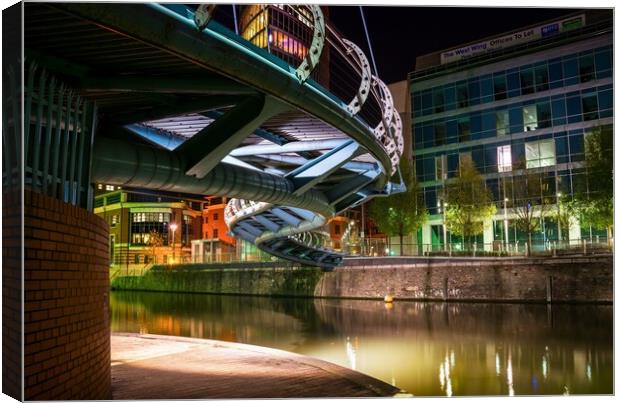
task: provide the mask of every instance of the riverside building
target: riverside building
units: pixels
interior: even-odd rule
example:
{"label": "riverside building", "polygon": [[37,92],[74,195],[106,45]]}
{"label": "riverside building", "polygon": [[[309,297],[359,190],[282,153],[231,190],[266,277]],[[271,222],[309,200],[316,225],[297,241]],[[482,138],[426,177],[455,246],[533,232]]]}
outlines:
{"label": "riverside building", "polygon": [[[541,194],[548,198],[588,191],[584,167],[584,137],[594,130],[613,130],[613,27],[611,10],[593,10],[582,12],[419,57],[416,61],[416,69],[408,77],[412,108],[413,152],[417,177],[430,218],[418,235],[418,242],[424,251],[445,249],[448,244],[457,249],[462,241],[444,228],[442,193],[447,181],[458,176],[460,161],[469,157],[484,177],[497,208],[496,215],[485,224],[485,230],[475,241],[478,249],[491,250],[503,247],[523,245],[529,236],[515,225],[514,205],[521,202],[515,188],[515,178],[533,172],[541,174]],[[535,248],[545,248],[554,242],[578,243],[581,239],[604,238],[607,234],[571,220],[568,230],[563,230],[549,213],[541,222],[533,237]]]}

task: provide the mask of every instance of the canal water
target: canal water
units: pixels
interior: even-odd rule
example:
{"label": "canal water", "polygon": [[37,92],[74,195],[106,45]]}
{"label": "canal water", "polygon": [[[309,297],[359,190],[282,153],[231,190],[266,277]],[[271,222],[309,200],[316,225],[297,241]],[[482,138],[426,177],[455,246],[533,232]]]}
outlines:
{"label": "canal water", "polygon": [[427,303],[398,301],[393,304],[367,300],[305,299],[225,296],[214,295],[116,291],[111,293],[111,326],[113,332],[135,332],[214,339],[272,347],[319,358],[365,373],[401,388],[417,396],[613,394],[613,313],[611,305],[561,305],[462,303]]}

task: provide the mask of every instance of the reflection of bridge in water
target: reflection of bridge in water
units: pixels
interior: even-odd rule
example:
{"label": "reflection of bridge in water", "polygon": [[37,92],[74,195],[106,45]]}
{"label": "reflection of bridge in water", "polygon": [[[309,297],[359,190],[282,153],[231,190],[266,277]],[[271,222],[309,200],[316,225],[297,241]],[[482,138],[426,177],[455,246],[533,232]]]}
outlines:
{"label": "reflection of bridge in water", "polygon": [[[325,236],[320,230],[330,216],[377,196],[387,196],[403,187],[388,181],[397,171],[403,148],[400,117],[394,111],[391,95],[385,84],[372,73],[365,53],[326,24],[319,6],[288,6],[289,14],[302,16],[313,33],[312,43],[301,66],[292,66],[202,15],[198,19],[193,9],[180,5],[137,4],[31,4],[25,4],[26,110],[32,124],[25,127],[26,182],[35,190],[85,208],[91,204],[91,183],[98,182],[163,191],[234,197],[226,207],[225,218],[233,234],[276,256],[302,263],[330,268],[340,263],[343,256],[325,247]],[[316,82],[310,75],[320,62],[330,64],[326,82]]]}

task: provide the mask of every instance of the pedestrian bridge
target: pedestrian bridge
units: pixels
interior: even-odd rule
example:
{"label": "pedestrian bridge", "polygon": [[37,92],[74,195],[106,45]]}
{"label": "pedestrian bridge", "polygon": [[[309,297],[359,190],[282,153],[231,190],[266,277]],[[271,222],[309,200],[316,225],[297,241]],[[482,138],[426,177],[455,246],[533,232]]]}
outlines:
{"label": "pedestrian bridge", "polygon": [[[153,190],[233,197],[224,213],[231,233],[274,255],[301,263],[329,268],[339,264],[343,257],[325,246],[326,234],[320,230],[331,216],[375,197],[405,190],[399,178],[398,166],[403,150],[402,126],[387,86],[372,73],[369,62],[359,47],[342,36],[326,22],[318,6],[285,6],[290,14],[299,16],[312,31],[313,40],[300,66],[290,65],[267,50],[254,45],[210,18],[213,6],[192,8],[177,4],[25,3],[24,44],[24,115],[31,119],[24,127],[25,182],[31,189],[85,208],[92,208],[92,183],[99,182]],[[14,126],[9,117],[18,109],[19,68],[8,71],[8,92],[13,95],[5,110],[5,128]],[[19,148],[18,135],[4,137],[6,173],[13,173],[21,164],[6,155]],[[10,178],[5,177],[5,186],[16,185]]]}

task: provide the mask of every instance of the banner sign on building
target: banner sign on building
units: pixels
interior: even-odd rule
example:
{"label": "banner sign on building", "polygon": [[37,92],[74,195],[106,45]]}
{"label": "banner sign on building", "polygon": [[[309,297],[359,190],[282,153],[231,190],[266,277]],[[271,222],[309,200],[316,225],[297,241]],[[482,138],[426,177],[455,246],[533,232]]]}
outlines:
{"label": "banner sign on building", "polygon": [[445,64],[484,53],[521,44],[557,34],[558,33],[581,27],[585,25],[585,15],[583,14],[547,24],[531,28],[477,43],[454,49],[441,53],[441,64]]}

